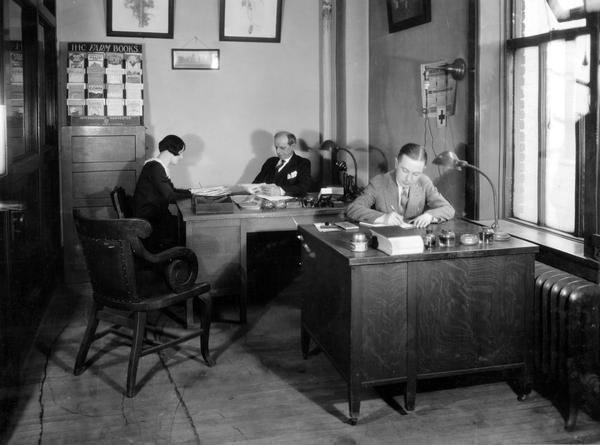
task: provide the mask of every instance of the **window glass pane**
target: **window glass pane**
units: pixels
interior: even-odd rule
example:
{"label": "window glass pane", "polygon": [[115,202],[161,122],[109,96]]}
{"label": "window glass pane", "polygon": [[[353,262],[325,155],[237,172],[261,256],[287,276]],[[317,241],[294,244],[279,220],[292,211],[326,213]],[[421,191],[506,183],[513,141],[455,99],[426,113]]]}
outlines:
{"label": "window glass pane", "polygon": [[513,216],[536,224],[538,220],[538,189],[539,105],[539,88],[538,51],[537,47],[518,49],[515,54],[514,96],[514,136],[513,179]]}
{"label": "window glass pane", "polygon": [[[586,20],[584,19],[559,22],[549,6],[547,0],[515,0],[514,5],[514,37],[524,37],[546,33],[552,30],[566,29],[586,26]],[[583,0],[562,0],[560,3],[567,9],[572,9],[583,6]]]}
{"label": "window glass pane", "polygon": [[575,196],[577,150],[576,143],[576,125],[578,120],[589,111],[589,65],[588,61],[589,43],[589,36],[582,36],[575,40],[550,42],[547,48],[546,87],[547,108],[546,137],[546,158],[543,160],[546,174],[545,181],[545,223],[549,227],[568,232],[575,232]]}
{"label": "window glass pane", "polygon": [[40,133],[40,140],[42,144],[46,143],[46,121],[47,117],[46,112],[46,93],[45,89],[47,84],[44,77],[47,73],[47,70],[45,66],[45,56],[46,48],[44,47],[45,43],[44,35],[45,35],[43,26],[38,25],[37,36],[38,40],[37,44],[38,48],[38,98],[39,104],[38,108],[40,112],[38,116]]}
{"label": "window glass pane", "polygon": [[23,43],[22,10],[20,6],[13,1],[8,3],[9,26],[8,31],[8,38],[6,42],[8,55],[6,68],[7,120],[7,144],[9,156],[14,158],[18,158],[26,153],[26,146],[24,136],[24,112],[25,108],[24,87],[23,81],[24,73]]}

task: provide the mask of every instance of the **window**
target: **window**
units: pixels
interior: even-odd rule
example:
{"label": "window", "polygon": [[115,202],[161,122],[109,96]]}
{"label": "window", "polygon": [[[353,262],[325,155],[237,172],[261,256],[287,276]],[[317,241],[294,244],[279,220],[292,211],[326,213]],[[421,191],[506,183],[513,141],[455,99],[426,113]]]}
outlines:
{"label": "window", "polygon": [[584,179],[581,173],[585,171],[586,150],[593,150],[586,142],[594,128],[588,124],[593,95],[597,95],[597,82],[590,82],[590,75],[598,71],[591,69],[592,61],[598,62],[598,55],[590,53],[592,35],[586,14],[582,12],[583,0],[564,1],[564,11],[574,11],[578,13],[561,15],[547,3],[558,4],[557,0],[513,0],[512,36],[507,43],[510,70],[509,83],[509,119],[512,129],[512,138],[507,159],[511,160],[512,175],[507,175],[510,182],[504,185],[511,191],[508,210],[513,218],[574,237],[585,237],[587,230],[594,230],[584,222],[584,204],[592,197],[583,185]]}

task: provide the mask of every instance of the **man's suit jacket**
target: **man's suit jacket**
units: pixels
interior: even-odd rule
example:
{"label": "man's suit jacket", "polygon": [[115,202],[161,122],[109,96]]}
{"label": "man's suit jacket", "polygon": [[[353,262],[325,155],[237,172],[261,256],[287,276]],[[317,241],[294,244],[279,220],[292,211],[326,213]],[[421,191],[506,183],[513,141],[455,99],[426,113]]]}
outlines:
{"label": "man's suit jacket", "polygon": [[[346,213],[349,218],[354,220],[372,223],[383,214],[399,210],[399,198],[398,185],[396,181],[396,170],[391,171],[374,177],[360,196],[355,199],[348,207]],[[436,218],[447,220],[453,218],[455,211],[448,201],[441,195],[428,177],[423,174],[410,188],[404,216],[405,221],[420,215],[426,211]]]}
{"label": "man's suit jacket", "polygon": [[252,183],[264,183],[275,184],[283,189],[286,195],[293,196],[305,196],[309,189],[311,184],[311,170],[310,161],[297,155],[294,153],[286,165],[278,172],[276,166],[279,160],[279,157],[271,157],[264,163],[259,173]]}

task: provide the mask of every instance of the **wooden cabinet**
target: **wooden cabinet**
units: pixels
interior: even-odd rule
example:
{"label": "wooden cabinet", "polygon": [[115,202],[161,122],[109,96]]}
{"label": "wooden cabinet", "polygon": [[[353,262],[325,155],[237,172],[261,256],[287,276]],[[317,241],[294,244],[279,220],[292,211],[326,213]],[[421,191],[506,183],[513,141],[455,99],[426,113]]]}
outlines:
{"label": "wooden cabinet", "polygon": [[72,210],[75,208],[82,209],[86,215],[98,217],[116,217],[112,207],[110,192],[117,185],[123,187],[127,193],[132,194],[144,161],[145,130],[143,126],[66,126],[62,128],[61,141],[62,213],[63,230],[65,283],[84,282],[88,280],[85,263],[73,223]]}

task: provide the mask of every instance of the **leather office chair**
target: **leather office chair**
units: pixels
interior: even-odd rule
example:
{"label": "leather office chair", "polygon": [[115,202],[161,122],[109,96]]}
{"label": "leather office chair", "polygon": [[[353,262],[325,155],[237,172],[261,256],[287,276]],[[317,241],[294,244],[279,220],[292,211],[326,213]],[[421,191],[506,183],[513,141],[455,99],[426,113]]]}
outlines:
{"label": "leather office chair", "polygon": [[[126,397],[133,397],[136,392],[135,384],[138,364],[140,357],[178,344],[199,336],[201,353],[208,367],[214,364],[209,353],[209,336],[211,317],[210,285],[204,282],[196,283],[198,262],[194,252],[184,247],[177,247],[152,255],[144,247],[140,240],[151,233],[150,223],[141,219],[91,219],[84,216],[75,208],[73,215],[90,275],[93,292],[93,302],[86,329],[75,363],[74,374],[79,376],[86,368],[86,356],[93,341],[108,333],[112,333],[131,339],[131,344],[126,387]],[[188,302],[188,309],[195,298],[203,305],[200,328],[188,330],[179,336],[146,324],[149,311],[166,310],[179,302]],[[170,341],[160,342],[146,337],[147,331],[170,337]],[[101,333],[95,334],[100,321],[112,323],[111,327]],[[144,263],[152,267],[136,267],[136,263]],[[125,327],[131,331],[131,336],[122,331]]]}

